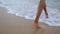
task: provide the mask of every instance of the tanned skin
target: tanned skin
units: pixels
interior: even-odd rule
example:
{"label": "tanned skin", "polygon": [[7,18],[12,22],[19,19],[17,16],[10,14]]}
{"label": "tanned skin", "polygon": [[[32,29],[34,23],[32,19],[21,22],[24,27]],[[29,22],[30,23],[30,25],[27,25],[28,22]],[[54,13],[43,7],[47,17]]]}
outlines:
{"label": "tanned skin", "polygon": [[41,26],[39,26],[38,22],[39,20],[39,16],[40,18],[43,8],[46,15],[46,18],[48,18],[48,14],[46,9],[46,5],[45,0],[40,0],[38,7],[38,9],[35,20],[34,19],[34,24],[35,28],[41,28]]}

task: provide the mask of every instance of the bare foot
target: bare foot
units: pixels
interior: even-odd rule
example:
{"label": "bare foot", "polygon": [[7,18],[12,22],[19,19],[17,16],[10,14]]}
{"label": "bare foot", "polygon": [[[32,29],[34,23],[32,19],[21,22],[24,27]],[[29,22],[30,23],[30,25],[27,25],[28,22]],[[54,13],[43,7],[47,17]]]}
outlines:
{"label": "bare foot", "polygon": [[38,23],[37,25],[35,21],[34,24],[33,24],[36,29],[40,29],[42,27],[40,27]]}
{"label": "bare foot", "polygon": [[46,17],[47,18],[49,18],[47,14]]}

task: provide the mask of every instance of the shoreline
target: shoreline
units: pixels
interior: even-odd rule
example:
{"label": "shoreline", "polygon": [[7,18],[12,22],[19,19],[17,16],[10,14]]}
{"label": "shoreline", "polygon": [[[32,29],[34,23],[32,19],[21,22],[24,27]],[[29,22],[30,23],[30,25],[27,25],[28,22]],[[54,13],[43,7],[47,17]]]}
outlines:
{"label": "shoreline", "polygon": [[59,34],[60,32],[60,27],[55,27],[57,26],[53,27],[55,26],[48,26],[47,24],[43,23],[39,23],[42,28],[42,29],[37,30],[36,28],[35,30],[33,24],[32,26],[33,20],[25,19],[24,17],[20,17],[13,14],[8,14],[7,12],[9,11],[4,7],[0,7],[0,34],[35,34],[33,33],[37,34],[35,33],[40,34],[44,34],[42,33],[47,34]]}
{"label": "shoreline", "polygon": [[[57,9],[54,9],[53,8],[51,9],[51,8],[48,9],[48,6],[47,9],[48,9],[48,13],[49,13],[49,18],[47,19],[45,18],[45,15],[44,15],[44,10],[42,14],[41,20],[39,20],[39,22],[46,22],[46,24],[48,24],[49,26],[60,26],[59,22],[58,23],[59,19],[58,19],[59,17],[58,16],[60,15],[57,15],[55,16],[56,12],[59,13],[57,12],[58,10]],[[19,11],[17,12],[17,10],[16,11],[12,10],[10,8],[6,6],[3,6],[1,5],[2,7],[6,7],[8,9],[8,12],[7,12],[8,14],[13,14],[14,15],[15,14],[16,16],[23,17],[26,19],[34,20],[35,19],[35,13],[33,14],[33,13],[30,13],[28,12],[29,14],[32,14],[32,15],[28,15],[27,14],[23,12],[20,14]],[[58,21],[55,20],[53,19],[57,19]],[[58,22],[57,24],[55,24],[56,22]],[[55,13],[52,13],[52,11]],[[56,12],[54,12],[55,10]],[[24,15],[22,13],[24,13]],[[56,18],[57,16],[58,18]],[[52,23],[49,22],[52,22]],[[52,16],[53,15],[53,17]],[[42,18],[42,17],[44,17]],[[54,18],[52,19],[52,18]],[[53,20],[51,21],[51,20]],[[51,11],[51,12],[50,11]],[[33,16],[32,16],[33,15]],[[55,16],[55,17],[54,17]],[[55,23],[54,23],[55,22]],[[53,23],[53,24],[52,24]]]}

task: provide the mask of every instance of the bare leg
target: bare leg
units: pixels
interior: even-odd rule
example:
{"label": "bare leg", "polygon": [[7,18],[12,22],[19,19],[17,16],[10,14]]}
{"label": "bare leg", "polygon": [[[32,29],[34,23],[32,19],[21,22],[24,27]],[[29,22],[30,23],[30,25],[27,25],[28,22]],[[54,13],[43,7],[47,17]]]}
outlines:
{"label": "bare leg", "polygon": [[48,14],[46,8],[46,4],[44,2],[44,9],[46,16],[46,18],[48,18]]}
{"label": "bare leg", "polygon": [[34,24],[36,27],[37,28],[39,28],[38,21],[40,16],[42,12],[42,10],[44,7],[44,0],[41,0],[38,7],[38,11],[35,19]]}

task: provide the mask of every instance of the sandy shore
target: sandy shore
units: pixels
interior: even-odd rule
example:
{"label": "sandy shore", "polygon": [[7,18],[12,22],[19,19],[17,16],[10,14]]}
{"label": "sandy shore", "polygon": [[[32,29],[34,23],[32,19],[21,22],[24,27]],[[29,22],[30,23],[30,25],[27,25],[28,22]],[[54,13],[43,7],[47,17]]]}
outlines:
{"label": "sandy shore", "polygon": [[8,10],[4,7],[0,7],[0,34],[60,34],[60,27],[56,27],[48,26],[47,24],[43,23],[40,24],[41,23],[39,23],[41,27],[43,28],[41,29],[34,29],[33,24],[32,26],[33,20],[28,20],[23,17],[15,16],[17,15],[8,14],[7,12]]}

